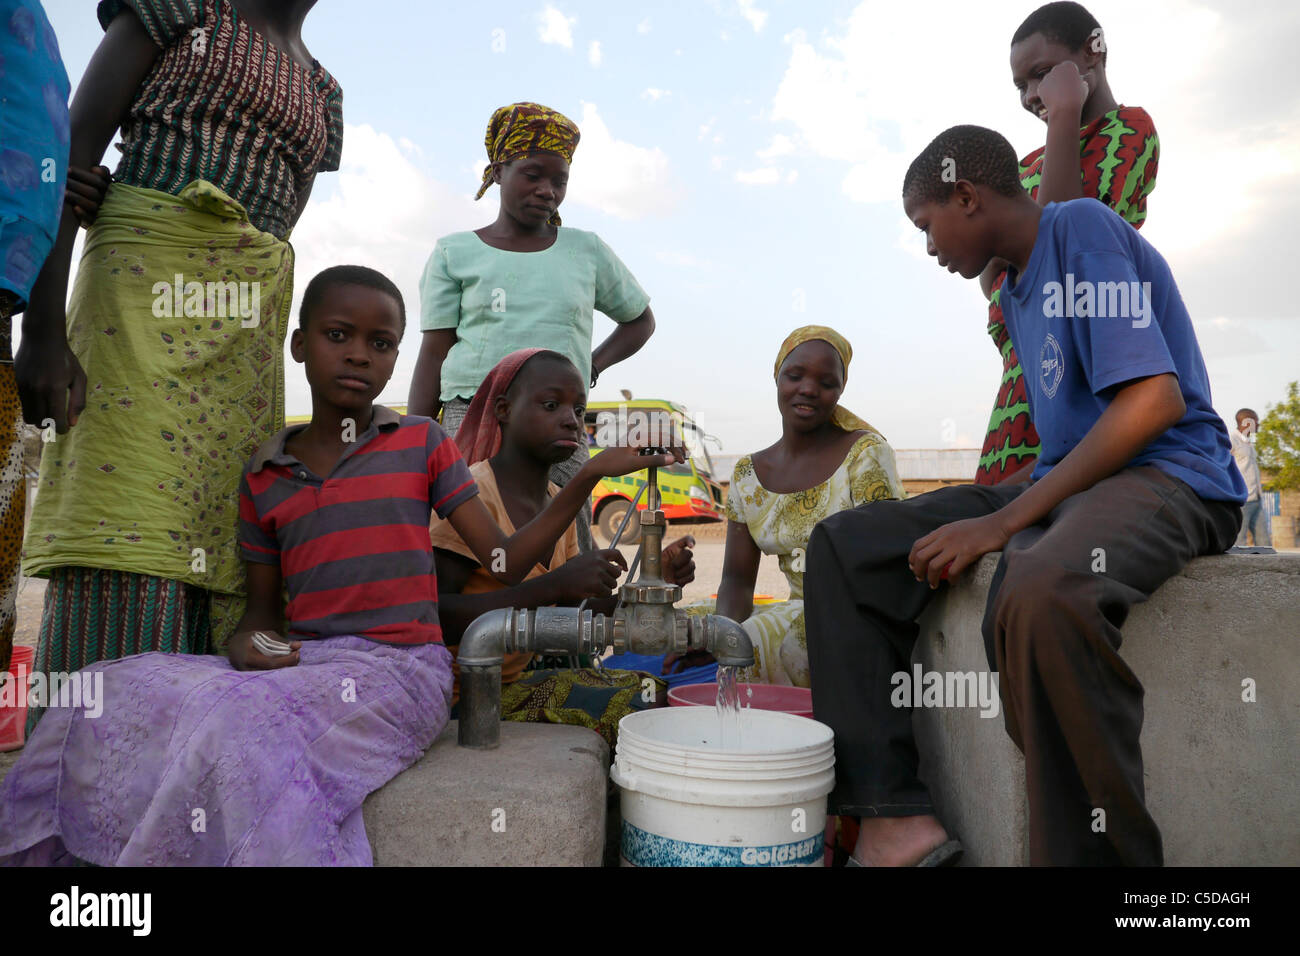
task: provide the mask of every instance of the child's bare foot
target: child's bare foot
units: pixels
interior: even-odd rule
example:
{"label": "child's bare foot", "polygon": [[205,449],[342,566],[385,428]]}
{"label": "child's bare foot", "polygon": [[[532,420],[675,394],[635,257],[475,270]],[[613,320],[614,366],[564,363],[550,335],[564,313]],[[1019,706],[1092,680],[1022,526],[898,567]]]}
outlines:
{"label": "child's bare foot", "polygon": [[933,814],[901,817],[865,817],[861,819],[859,836],[853,855],[854,859],[864,866],[913,866],[949,839],[947,833]]}

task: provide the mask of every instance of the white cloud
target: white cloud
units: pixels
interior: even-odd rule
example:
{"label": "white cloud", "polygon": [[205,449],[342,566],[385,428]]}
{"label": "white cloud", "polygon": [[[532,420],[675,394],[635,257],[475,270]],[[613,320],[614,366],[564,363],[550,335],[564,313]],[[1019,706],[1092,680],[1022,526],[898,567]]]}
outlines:
{"label": "white cloud", "polygon": [[619,218],[633,220],[670,214],[677,204],[679,196],[671,180],[667,155],[657,147],[644,147],[614,138],[594,103],[584,103],[580,126],[583,137],[571,169],[566,203],[592,207]]}
{"label": "white cloud", "polygon": [[792,154],[795,150],[795,144],[791,138],[783,134],[776,134],[769,145],[765,149],[758,151],[757,155],[764,160]]}
{"label": "white cloud", "polygon": [[725,163],[726,157],[719,155],[713,155],[710,159],[710,165],[712,170],[720,170]]}
{"label": "white cloud", "polygon": [[548,3],[537,16],[539,41],[544,44],[557,45],[572,50],[574,45],[572,30],[577,21],[577,17],[569,17],[564,14],[556,7]]}
{"label": "white cloud", "polygon": [[[1210,356],[1217,362],[1232,358],[1269,355],[1273,350],[1270,340],[1251,326],[1258,326],[1258,321],[1238,320],[1221,317],[1203,320],[1193,320],[1197,339],[1203,355]],[[1266,325],[1269,320],[1262,320]]]}
{"label": "white cloud", "polygon": [[590,64],[594,67],[599,67],[603,59],[603,54],[601,44],[599,40],[594,40],[589,44],[588,53],[588,57]]}
{"label": "white cloud", "polygon": [[913,258],[923,262],[933,261],[927,252],[927,247],[924,235],[903,213],[900,202],[898,213],[898,229],[895,241],[895,247]]}
{"label": "white cloud", "polygon": [[[1115,0],[1093,0],[1088,8],[1107,28],[1109,46],[1108,79],[1120,102],[1149,106],[1159,130],[1163,156],[1144,234],[1168,256],[1251,239],[1263,219],[1277,217],[1279,191],[1293,196],[1300,167],[1300,94],[1294,84],[1259,84],[1246,81],[1252,59],[1283,58],[1300,22],[1300,13],[1266,6],[1226,14],[1200,0],[1174,0],[1158,5],[1134,5]],[[1022,155],[1043,143],[1044,126],[1021,109],[1011,81],[1006,52],[1015,23],[1000,17],[963,18],[964,0],[934,0],[924,6],[861,2],[836,31],[814,41],[801,29],[786,35],[790,58],[768,114],[798,150],[843,163],[842,190],[852,201],[897,204],[904,174],[912,158],[943,128],[974,121],[1003,131]],[[912,48],[882,38],[926,35],[925,68],[918,67]],[[1160,50],[1178,51],[1179,69],[1170,71],[1167,58],[1150,53],[1150,37],[1159,37]],[[1207,135],[1206,116],[1233,116]],[[932,30],[930,24],[961,20],[963,30]],[[1271,47],[1249,55],[1252,35]]]}
{"label": "white cloud", "polygon": [[652,101],[657,101],[671,95],[671,91],[658,88],[650,87],[645,90],[642,94],[642,98],[648,99]]}
{"label": "white cloud", "polygon": [[738,170],[734,175],[735,181],[746,185],[770,185],[778,183],[781,178],[781,171],[774,167],[765,167],[750,171]]}
{"label": "white cloud", "polygon": [[865,203],[898,203],[901,210],[901,190],[903,178],[910,161],[907,156],[899,153],[890,153],[880,150],[875,152],[873,161],[854,164],[847,172],[841,184],[842,192],[854,201]]}
{"label": "white cloud", "polygon": [[765,24],[769,13],[759,10],[755,6],[755,0],[738,0],[738,4],[741,14],[750,24],[756,32],[760,32]]}
{"label": "white cloud", "polygon": [[636,28],[637,33],[643,35],[648,34],[651,30],[651,21],[648,16],[639,22]]}
{"label": "white cloud", "polygon": [[668,265],[676,267],[698,269],[714,269],[713,263],[709,260],[699,258],[677,250],[662,250],[655,253],[656,260]]}

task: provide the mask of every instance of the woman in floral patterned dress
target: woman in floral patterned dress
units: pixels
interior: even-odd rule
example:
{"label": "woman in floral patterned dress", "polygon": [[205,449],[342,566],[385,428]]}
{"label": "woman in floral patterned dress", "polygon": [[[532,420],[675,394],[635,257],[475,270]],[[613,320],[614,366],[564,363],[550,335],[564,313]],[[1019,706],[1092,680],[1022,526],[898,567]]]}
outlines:
{"label": "woman in floral patterned dress", "polygon": [[[755,665],[744,672],[741,679],[770,684],[810,687],[803,612],[803,574],[807,543],[815,525],[830,514],[876,500],[905,498],[896,470],[893,451],[879,431],[837,404],[846,382],[852,350],[847,340],[829,327],[807,326],[794,331],[781,346],[775,365],[777,403],[783,422],[782,438],[768,448],[741,458],[735,467],[727,499],[728,526],[723,573],[715,612],[742,622],[755,647]],[[776,555],[791,591],[789,600],[755,608],[753,599],[758,567],[763,554]],[[689,663],[698,663],[701,656],[693,654]]]}

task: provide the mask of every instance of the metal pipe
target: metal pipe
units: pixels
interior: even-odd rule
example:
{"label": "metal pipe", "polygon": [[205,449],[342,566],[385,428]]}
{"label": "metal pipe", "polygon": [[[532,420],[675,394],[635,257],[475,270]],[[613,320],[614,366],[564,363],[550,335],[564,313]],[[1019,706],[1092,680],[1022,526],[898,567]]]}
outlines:
{"label": "metal pipe", "polygon": [[[642,579],[645,583],[654,582],[663,583],[662,572],[662,544],[665,528],[664,524],[642,523],[642,545],[638,555],[642,559],[640,563],[641,567]],[[629,580],[633,572],[629,570]]]}
{"label": "metal pipe", "polygon": [[742,626],[729,618],[716,615],[693,617],[667,604],[635,604],[622,607],[612,618],[576,608],[546,607],[534,610],[500,609],[487,612],[473,621],[463,635],[458,658],[461,691],[458,730],[458,745],[478,749],[494,749],[499,745],[501,677],[502,664],[505,653],[529,652],[554,655],[601,654],[612,644],[618,649],[647,655],[696,649],[708,650],[722,666],[747,667],[754,663],[753,646]]}
{"label": "metal pipe", "polygon": [[466,629],[460,642],[457,661],[460,672],[460,698],[458,720],[458,741],[460,745],[478,749],[494,749],[499,743],[501,669],[505,653],[531,652],[544,655],[569,656],[603,652],[606,645],[604,617],[597,624],[591,611],[568,607],[544,607],[536,609],[496,609],[479,616]]}
{"label": "metal pipe", "polygon": [[484,666],[461,666],[459,670],[460,695],[458,717],[458,745],[475,749],[495,749],[499,744],[501,713],[501,661]]}
{"label": "metal pipe", "polygon": [[718,615],[708,615],[701,618],[691,618],[692,623],[699,622],[699,629],[703,634],[691,642],[701,644],[714,656],[720,666],[749,667],[754,665],[754,654],[751,640],[741,624],[729,618]]}
{"label": "metal pipe", "polygon": [[625,514],[613,539],[609,545],[609,548],[617,548],[630,519],[637,516],[637,506],[642,495],[646,490],[647,486],[647,482],[642,482],[628,510]]}
{"label": "metal pipe", "polygon": [[[667,524],[660,506],[656,469],[651,468],[644,489],[650,489],[647,509],[639,515],[642,537],[637,559],[619,593],[620,602],[611,616],[597,615],[583,608],[545,607],[533,610],[504,608],[487,612],[473,620],[462,636],[458,656],[461,695],[459,709],[458,744],[475,749],[494,749],[499,745],[500,721],[501,669],[505,653],[529,652],[555,656],[602,655],[611,645],[616,651],[655,655],[701,649],[709,651],[722,667],[746,667],[755,663],[751,641],[739,623],[717,615],[694,617],[674,606],[681,597],[681,588],[662,580],[662,541]],[[633,580],[638,564],[642,573]]]}

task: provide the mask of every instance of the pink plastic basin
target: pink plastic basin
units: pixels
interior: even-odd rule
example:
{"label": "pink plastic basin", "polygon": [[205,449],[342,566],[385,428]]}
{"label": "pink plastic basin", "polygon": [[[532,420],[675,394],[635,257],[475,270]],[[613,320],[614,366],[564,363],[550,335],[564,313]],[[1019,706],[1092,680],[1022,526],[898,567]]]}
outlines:
{"label": "pink plastic basin", "polygon": [[[807,688],[752,683],[739,685],[741,706],[749,706],[755,709],[780,712],[811,718],[813,714],[811,690]],[[680,685],[668,691],[669,706],[716,706],[718,683]],[[752,698],[747,695],[747,688],[753,691]]]}

